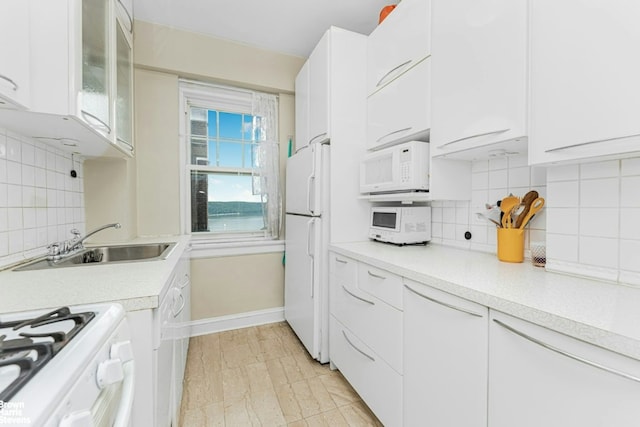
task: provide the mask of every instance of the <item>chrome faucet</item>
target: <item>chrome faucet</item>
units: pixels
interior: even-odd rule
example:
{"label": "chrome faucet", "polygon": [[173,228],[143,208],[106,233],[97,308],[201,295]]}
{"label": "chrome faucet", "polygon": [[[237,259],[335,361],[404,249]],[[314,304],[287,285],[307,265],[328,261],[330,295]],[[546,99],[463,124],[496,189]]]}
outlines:
{"label": "chrome faucet", "polygon": [[89,237],[105,229],[110,228],[121,229],[121,223],[112,223],[101,226],[89,232],[83,238],[78,230],[73,228],[70,232],[75,236],[73,238],[65,241],[53,243],[48,246],[48,259],[53,260],[58,260],[64,257],[80,250],[84,248],[83,243]]}

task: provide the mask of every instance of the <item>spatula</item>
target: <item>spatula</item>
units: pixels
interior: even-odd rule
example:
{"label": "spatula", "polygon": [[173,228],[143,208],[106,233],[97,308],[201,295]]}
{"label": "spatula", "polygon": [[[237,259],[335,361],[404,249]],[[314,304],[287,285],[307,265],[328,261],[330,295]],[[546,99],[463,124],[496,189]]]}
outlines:
{"label": "spatula", "polygon": [[501,210],[504,214],[501,221],[503,228],[509,228],[512,226],[511,215],[513,208],[520,204],[520,199],[515,196],[511,195],[502,199],[500,206]]}
{"label": "spatula", "polygon": [[545,202],[544,198],[538,197],[531,203],[530,208],[528,212],[524,218],[519,228],[520,229],[524,229],[524,228],[535,214],[543,208]]}

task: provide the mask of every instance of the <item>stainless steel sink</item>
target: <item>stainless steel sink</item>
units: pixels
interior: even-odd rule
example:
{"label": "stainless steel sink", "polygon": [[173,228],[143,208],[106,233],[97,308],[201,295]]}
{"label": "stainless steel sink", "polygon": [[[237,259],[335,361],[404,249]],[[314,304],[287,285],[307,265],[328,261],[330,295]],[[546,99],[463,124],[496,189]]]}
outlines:
{"label": "stainless steel sink", "polygon": [[87,265],[117,263],[130,262],[140,262],[158,260],[167,258],[176,244],[174,243],[161,243],[157,244],[148,244],[120,245],[86,248],[76,253],[58,260],[41,259],[30,262],[13,269],[13,271],[22,271],[79,266]]}

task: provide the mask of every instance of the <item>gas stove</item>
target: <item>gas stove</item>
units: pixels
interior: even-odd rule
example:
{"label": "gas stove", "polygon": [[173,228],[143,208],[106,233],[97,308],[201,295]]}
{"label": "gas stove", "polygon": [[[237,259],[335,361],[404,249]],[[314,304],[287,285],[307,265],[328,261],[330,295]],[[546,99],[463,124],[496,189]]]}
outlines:
{"label": "gas stove", "polygon": [[133,357],[129,331],[124,311],[119,304],[96,304],[22,313],[0,314],[0,424],[10,425],[21,424],[49,426],[104,425],[127,425],[133,393]]}

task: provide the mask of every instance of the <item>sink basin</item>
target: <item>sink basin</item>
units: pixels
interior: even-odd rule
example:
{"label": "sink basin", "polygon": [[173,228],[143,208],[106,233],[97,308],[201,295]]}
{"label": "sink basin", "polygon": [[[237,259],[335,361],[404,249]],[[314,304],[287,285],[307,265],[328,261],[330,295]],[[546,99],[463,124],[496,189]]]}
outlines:
{"label": "sink basin", "polygon": [[145,244],[125,245],[109,246],[86,248],[74,254],[58,260],[40,259],[23,265],[13,269],[15,271],[23,271],[88,265],[131,262],[140,262],[164,259],[168,256],[176,243],[159,243],[157,244]]}

